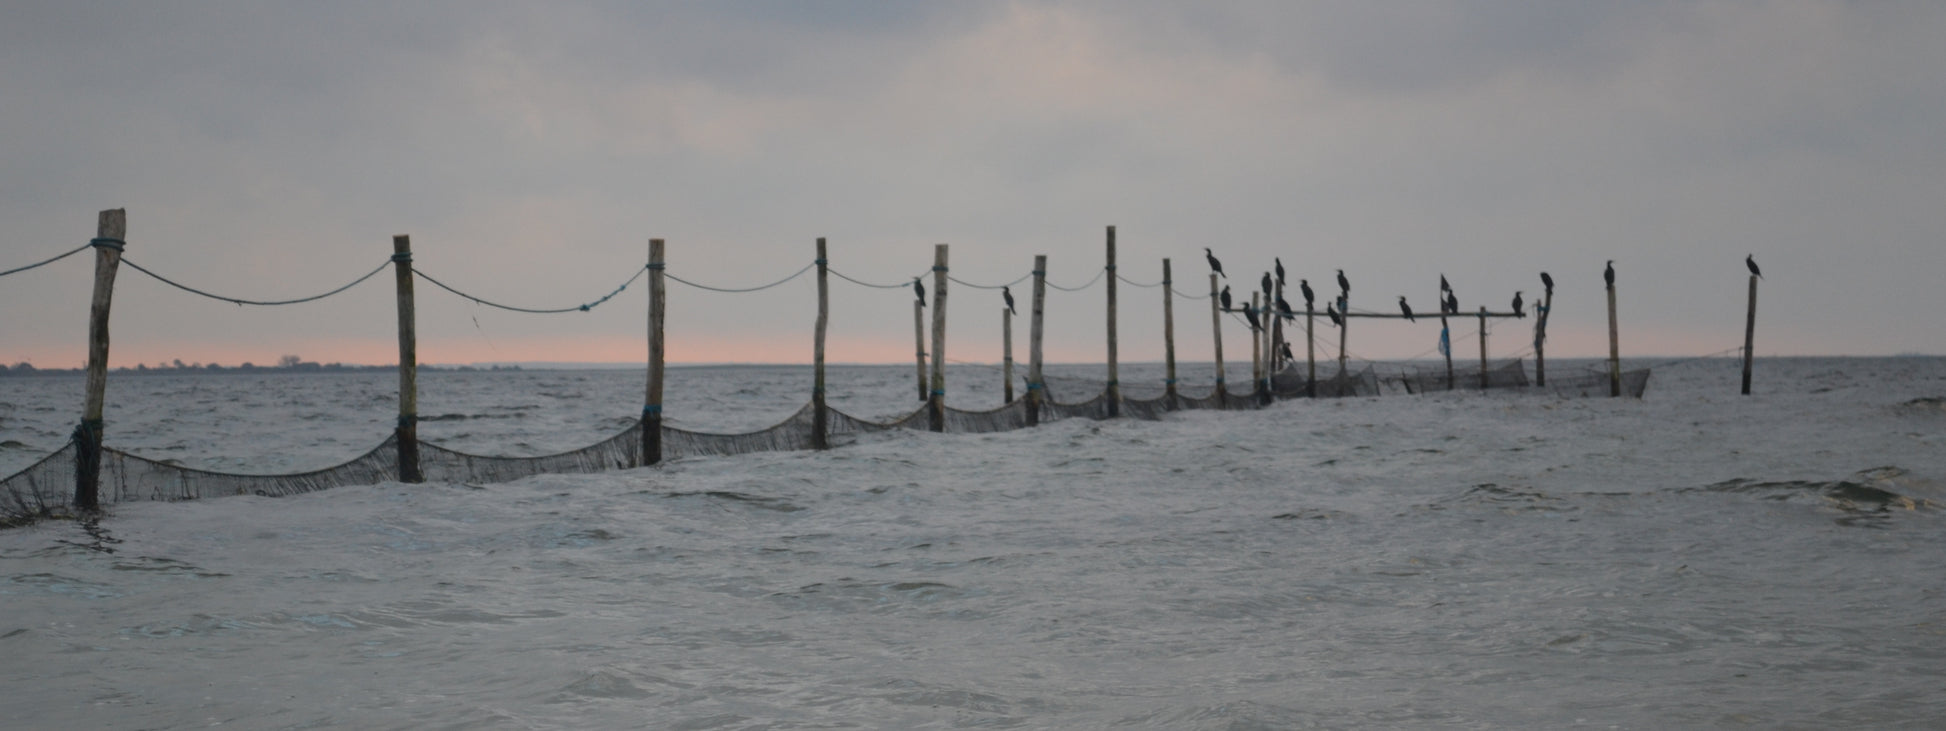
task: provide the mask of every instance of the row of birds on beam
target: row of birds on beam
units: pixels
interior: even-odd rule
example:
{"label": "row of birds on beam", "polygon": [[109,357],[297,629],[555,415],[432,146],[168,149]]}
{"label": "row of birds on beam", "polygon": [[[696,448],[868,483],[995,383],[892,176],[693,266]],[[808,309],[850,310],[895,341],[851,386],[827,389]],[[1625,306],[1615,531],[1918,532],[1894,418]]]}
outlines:
{"label": "row of birds on beam", "polygon": [[[1277,316],[1287,321],[1295,319],[1293,308],[1275,290],[1286,283],[1285,271],[1279,257],[1274,260],[1275,276],[1266,271],[1261,281],[1266,301],[1274,303]],[[1327,303],[1326,314],[1334,326],[1343,326],[1351,282],[1340,268],[1335,275],[1341,292],[1335,303]],[[1247,305],[1240,310],[1233,307],[1229,285],[1225,285],[1219,294],[1220,308],[1226,312],[1242,312],[1253,330],[1261,330],[1263,326],[1257,315],[1257,309]],[[1440,277],[1441,301],[1440,315],[1459,315],[1459,305],[1457,297],[1443,273]],[[1300,279],[1299,287],[1309,312],[1315,306],[1315,294],[1307,279]],[[1219,259],[1206,246],[1205,254],[1212,273],[1227,279]],[[1523,293],[1517,290],[1511,303],[1515,317],[1525,317]],[[1399,296],[1399,305],[1402,317],[1409,321],[1416,321],[1416,316],[1405,296]],[[1552,277],[1546,272],[1541,272],[1540,276],[1547,293],[1553,293],[1554,283]],[[1610,262],[1609,277],[1612,285],[1612,262]]]}
{"label": "row of birds on beam", "polygon": [[[1281,257],[1274,259],[1275,279],[1269,271],[1263,274],[1261,285],[1267,303],[1274,301],[1277,316],[1289,322],[1296,318],[1293,309],[1275,289],[1286,284],[1286,276]],[[1339,269],[1335,276],[1342,292],[1336,303],[1327,303],[1326,314],[1334,326],[1344,325],[1342,310],[1348,302],[1350,283],[1343,270]],[[1254,332],[1264,328],[1256,308],[1247,305],[1240,310],[1232,307],[1232,297],[1229,286],[1225,284],[1218,297],[1223,312],[1242,312]],[[1460,315],[1458,300],[1446,277],[1440,274],[1441,315]],[[1220,261],[1209,247],[1205,247],[1206,259],[1213,273],[1227,280]],[[1300,279],[1299,286],[1309,311],[1314,307],[1315,294],[1307,279]],[[1525,318],[1523,292],[1517,290],[1510,304],[1515,317]],[[1399,306],[1404,319],[1416,322],[1416,317],[1405,296],[1399,296]],[[1613,259],[1606,262],[1603,276],[1606,286],[1613,287],[1615,280]],[[1008,286],[1001,286],[1002,294],[1009,312],[1015,314],[1015,302]],[[1539,275],[1548,296],[1554,292],[1554,281],[1549,273],[1542,271]],[[925,300],[925,289],[920,279],[914,278],[912,285],[922,307]],[[1752,254],[1746,256],[1746,266],[1753,276],[1761,278],[1761,272]]]}

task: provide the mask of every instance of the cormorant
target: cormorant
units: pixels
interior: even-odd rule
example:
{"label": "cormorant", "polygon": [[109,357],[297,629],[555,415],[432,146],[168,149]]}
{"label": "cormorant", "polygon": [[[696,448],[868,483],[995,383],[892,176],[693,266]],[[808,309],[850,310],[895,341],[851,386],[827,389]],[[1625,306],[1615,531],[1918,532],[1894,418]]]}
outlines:
{"label": "cormorant", "polygon": [[1308,283],[1308,280],[1300,279],[1300,288],[1303,296],[1307,304],[1307,312],[1314,306],[1314,292]]}
{"label": "cormorant", "polygon": [[1015,306],[1015,302],[1011,294],[1008,286],[1003,285],[1003,298],[1010,314],[1018,315]]}
{"label": "cormorant", "polygon": [[1285,362],[1289,363],[1295,360],[1288,341],[1280,341],[1279,346],[1280,354]]}
{"label": "cormorant", "polygon": [[1615,280],[1615,273],[1612,264],[1612,260],[1608,260],[1604,272],[1604,278],[1606,285],[1612,288]]}
{"label": "cormorant", "polygon": [[1343,319],[1332,303],[1327,303],[1327,315],[1333,325],[1342,327],[1343,323]]}
{"label": "cormorant", "polygon": [[1273,290],[1273,280],[1270,272],[1265,272],[1262,277],[1261,284],[1264,294],[1268,297],[1272,295]]}
{"label": "cormorant", "polygon": [[1281,261],[1281,257],[1274,258],[1276,281],[1278,285],[1286,285],[1286,273]]}
{"label": "cormorant", "polygon": [[1220,294],[1220,299],[1221,309],[1226,312],[1232,310],[1232,300],[1229,286],[1225,285]]}
{"label": "cormorant", "polygon": [[1516,317],[1524,318],[1522,293],[1517,291],[1512,301],[1512,308]]}
{"label": "cormorant", "polygon": [[1294,313],[1292,308],[1288,302],[1280,295],[1275,298],[1275,302],[1279,316],[1288,321],[1294,320]]}
{"label": "cormorant", "polygon": [[1457,315],[1459,312],[1459,306],[1456,295],[1449,290],[1443,305],[1446,311],[1450,314]]}
{"label": "cormorant", "polygon": [[1340,285],[1341,291],[1345,298],[1348,298],[1349,290],[1349,282],[1342,269],[1337,270],[1337,281]]}
{"label": "cormorant", "polygon": [[1547,294],[1551,294],[1554,288],[1554,282],[1552,278],[1547,272],[1544,271],[1540,273],[1540,278],[1544,285]]}
{"label": "cormorant", "polygon": [[1747,255],[1746,260],[1746,265],[1751,274],[1759,278],[1763,278],[1761,272],[1752,255]]}
{"label": "cormorant", "polygon": [[917,299],[923,308],[926,296],[924,287],[921,279],[915,278],[913,282],[913,286]]}
{"label": "cormorant", "polygon": [[1405,318],[1410,322],[1417,322],[1412,310],[1404,296],[1399,296],[1399,306]]}
{"label": "cormorant", "polygon": [[1243,310],[1246,319],[1253,331],[1260,331],[1262,328],[1255,308],[1247,305]]}
{"label": "cormorant", "polygon": [[1227,280],[1227,275],[1223,272],[1221,263],[1213,254],[1210,248],[1206,247],[1206,258],[1213,273],[1215,273]]}

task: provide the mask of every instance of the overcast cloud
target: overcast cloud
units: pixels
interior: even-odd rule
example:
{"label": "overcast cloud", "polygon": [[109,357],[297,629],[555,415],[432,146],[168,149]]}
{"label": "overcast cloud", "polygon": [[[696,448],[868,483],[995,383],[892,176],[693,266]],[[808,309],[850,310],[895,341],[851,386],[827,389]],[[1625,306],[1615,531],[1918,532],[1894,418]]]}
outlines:
{"label": "overcast cloud", "polygon": [[[1758,354],[1946,353],[1946,209],[1946,5],[1930,2],[1421,2],[605,3],[0,3],[0,270],[26,264],[86,242],[100,208],[128,208],[130,259],[190,285],[259,300],[315,294],[373,269],[389,255],[391,234],[411,234],[419,268],[447,283],[508,304],[553,308],[597,299],[641,267],[649,237],[668,239],[671,274],[724,287],[763,284],[809,264],[817,236],[830,239],[833,268],[866,281],[899,282],[929,267],[934,243],[951,243],[953,275],[980,283],[1013,281],[1043,252],[1055,283],[1081,284],[1101,266],[1103,227],[1117,225],[1123,275],[1152,283],[1170,256],[1181,290],[1205,289],[1204,245],[1246,282],[1280,256],[1293,275],[1326,282],[1341,267],[1354,279],[1354,307],[1389,311],[1401,294],[1428,311],[1440,273],[1452,280],[1466,310],[1538,291],[1541,269],[1560,282],[1549,354],[1588,356],[1606,353],[1601,265],[1617,260],[1625,353],[1695,356],[1741,345],[1747,253],[1765,266]],[[316,305],[248,309],[186,295],[124,268],[115,299],[114,362],[273,361],[280,355],[381,364],[396,358],[389,275]],[[533,317],[484,308],[420,285],[422,361],[641,360],[646,326],[641,284],[590,313]],[[815,292],[808,277],[759,295],[722,295],[673,286],[668,327],[672,360],[807,362]],[[69,368],[84,361],[90,264],[80,257],[0,280],[0,361]],[[910,294],[834,283],[833,361],[910,359]],[[1100,287],[1049,297],[1050,360],[1100,360]],[[953,289],[952,358],[999,359],[998,293]],[[1122,357],[1161,359],[1157,291],[1123,286]],[[1361,320],[1349,350],[1367,358],[1426,354],[1437,327]],[[1179,301],[1181,358],[1208,359],[1206,303]],[[1496,350],[1526,349],[1525,323],[1499,325]]]}

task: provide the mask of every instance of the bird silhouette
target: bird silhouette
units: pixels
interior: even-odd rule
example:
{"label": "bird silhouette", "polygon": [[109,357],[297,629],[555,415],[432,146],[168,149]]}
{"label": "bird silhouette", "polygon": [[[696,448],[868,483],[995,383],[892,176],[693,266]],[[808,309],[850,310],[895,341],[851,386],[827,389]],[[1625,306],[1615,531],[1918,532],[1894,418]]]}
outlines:
{"label": "bird silhouette", "polygon": [[1243,309],[1243,313],[1252,331],[1262,331],[1262,326],[1258,317],[1256,308],[1251,306],[1247,306]]}
{"label": "bird silhouette", "polygon": [[1307,280],[1301,278],[1300,283],[1300,287],[1302,295],[1307,304],[1307,312],[1314,306],[1315,295]]}
{"label": "bird silhouette", "polygon": [[1221,309],[1227,312],[1232,310],[1232,300],[1229,286],[1225,285],[1220,294],[1220,299]]}
{"label": "bird silhouette", "polygon": [[913,287],[917,298],[922,308],[924,306],[926,295],[925,289],[921,280],[916,277],[913,281]]}
{"label": "bird silhouette", "polygon": [[1262,277],[1261,282],[1261,286],[1264,293],[1268,298],[1272,293],[1274,283],[1270,272],[1265,272]]}
{"label": "bird silhouette", "polygon": [[1442,306],[1447,313],[1457,315],[1459,312],[1459,304],[1456,295],[1449,290],[1446,294],[1446,298]]}
{"label": "bird silhouette", "polygon": [[1210,248],[1206,247],[1206,259],[1213,273],[1227,279],[1227,275],[1223,271],[1221,263],[1213,254]]}
{"label": "bird silhouette", "polygon": [[1612,264],[1614,260],[1608,260],[1604,272],[1604,279],[1607,286],[1612,288],[1615,281],[1615,273]]}
{"label": "bird silhouette", "polygon": [[1554,288],[1554,282],[1551,276],[1547,272],[1543,271],[1540,274],[1540,278],[1544,285],[1547,294],[1551,294]]}
{"label": "bird silhouette", "polygon": [[1447,279],[1442,273],[1440,276],[1440,288],[1442,292],[1451,292],[1452,290]]}
{"label": "bird silhouette", "polygon": [[1287,321],[1294,320],[1294,311],[1288,302],[1280,295],[1275,298],[1278,315]]}
{"label": "bird silhouette", "polygon": [[1337,281],[1340,286],[1342,295],[1341,299],[1348,298],[1349,290],[1349,282],[1342,269],[1337,269]]}
{"label": "bird silhouette", "polygon": [[1004,300],[1010,314],[1018,315],[1015,309],[1015,302],[1008,286],[1003,285],[1002,292]]}
{"label": "bird silhouette", "polygon": [[1286,285],[1286,273],[1280,258],[1274,258],[1276,281],[1278,285]]}
{"label": "bird silhouette", "polygon": [[1283,341],[1278,344],[1280,354],[1286,363],[1294,362],[1295,359],[1290,348],[1288,341]]}
{"label": "bird silhouette", "polygon": [[1404,296],[1399,296],[1399,306],[1405,318],[1410,322],[1417,322],[1412,310]]}
{"label": "bird silhouette", "polygon": [[1327,303],[1327,315],[1331,322],[1335,326],[1342,327],[1343,323],[1343,319],[1332,303]]}
{"label": "bird silhouette", "polygon": [[1517,291],[1512,300],[1512,309],[1516,317],[1524,318],[1522,293]]}
{"label": "bird silhouette", "polygon": [[1758,266],[1754,260],[1754,255],[1747,255],[1746,260],[1746,266],[1753,276],[1760,278],[1762,278],[1761,272]]}

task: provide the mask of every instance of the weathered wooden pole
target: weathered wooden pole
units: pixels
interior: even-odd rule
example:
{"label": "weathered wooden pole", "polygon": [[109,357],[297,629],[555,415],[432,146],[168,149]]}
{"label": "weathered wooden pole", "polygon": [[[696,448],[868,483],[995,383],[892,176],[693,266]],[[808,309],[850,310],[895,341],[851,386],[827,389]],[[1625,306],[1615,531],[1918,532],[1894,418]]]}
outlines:
{"label": "weathered wooden pole", "polygon": [[[1271,345],[1269,350],[1272,366],[1271,370],[1273,379],[1276,372],[1282,369],[1282,346],[1285,342],[1282,324],[1282,311],[1272,302],[1271,306],[1272,332],[1270,337]],[[1276,301],[1283,301],[1284,284],[1280,281],[1275,286]]]}
{"label": "weathered wooden pole", "polygon": [[1163,258],[1162,263],[1162,290],[1164,321],[1165,367],[1165,407],[1172,410],[1177,408],[1178,391],[1173,322],[1173,295],[1170,258]]}
{"label": "weathered wooden pole", "polygon": [[1552,287],[1545,290],[1543,301],[1539,308],[1535,327],[1534,344],[1536,363],[1536,385],[1542,387],[1546,386],[1545,365],[1545,356],[1546,324],[1551,313]]}
{"label": "weathered wooden pole", "polygon": [[925,310],[923,300],[916,299],[914,303],[916,378],[918,397],[921,401],[929,401],[929,392],[926,365],[927,353],[925,341],[925,326],[924,322]]}
{"label": "weathered wooden pole", "polygon": [[646,393],[642,421],[643,440],[641,461],[643,465],[659,464],[662,458],[662,413],[666,354],[665,329],[666,295],[665,266],[665,241],[659,238],[649,240],[649,278],[648,367]]}
{"label": "weathered wooden pole", "polygon": [[1222,340],[1222,308],[1219,300],[1218,275],[1212,272],[1209,276],[1211,310],[1212,314],[1212,332],[1214,347],[1215,373],[1215,386],[1214,393],[1218,398],[1219,408],[1227,408],[1227,390],[1225,382],[1225,367]]}
{"label": "weathered wooden pole", "polygon": [[[1252,329],[1250,333],[1252,349],[1251,354],[1252,360],[1251,364],[1252,370],[1253,389],[1256,399],[1261,402],[1263,395],[1264,372],[1262,354],[1262,327]],[[1262,296],[1261,292],[1253,291],[1250,306],[1253,310],[1261,311],[1258,306]]]}
{"label": "weathered wooden pole", "polygon": [[1011,403],[1014,399],[1014,388],[1012,383],[1014,368],[1012,337],[1012,310],[1002,307],[1003,341],[1003,403]]}
{"label": "weathered wooden pole", "polygon": [[1752,274],[1749,280],[1748,309],[1747,314],[1741,389],[1742,396],[1751,394],[1752,369],[1754,352],[1754,330],[1756,315],[1759,275]]}
{"label": "weathered wooden pole", "polygon": [[78,511],[91,512],[99,510],[98,490],[104,427],[105,393],[109,352],[109,326],[113,289],[124,245],[127,227],[125,209],[112,209],[99,212],[96,237],[91,242],[97,253],[90,313],[89,345],[83,418],[74,435],[76,446],[76,480],[73,504]]}
{"label": "weathered wooden pole", "polygon": [[1116,250],[1116,228],[1111,225],[1106,229],[1106,283],[1107,379],[1107,404],[1108,416],[1112,418],[1120,415],[1122,398],[1118,375],[1117,283]]}
{"label": "weathered wooden pole", "polygon": [[1347,366],[1347,354],[1346,349],[1347,345],[1349,324],[1351,320],[1348,303],[1348,293],[1340,297],[1338,301],[1342,321],[1340,327],[1340,342],[1338,354],[1339,366],[1338,378],[1341,383],[1348,377]]}
{"label": "weathered wooden pole", "polygon": [[1487,343],[1487,320],[1488,312],[1486,307],[1482,306],[1479,310],[1479,341],[1480,363],[1480,386],[1483,391],[1489,388],[1488,354]]}
{"label": "weathered wooden pole", "polygon": [[397,302],[399,353],[399,413],[396,431],[397,469],[399,481],[406,483],[423,482],[416,431],[416,316],[412,256],[408,235],[395,235],[393,241]]}
{"label": "weathered wooden pole", "polygon": [[1621,383],[1619,361],[1619,348],[1615,284],[1611,281],[1606,284],[1608,311],[1608,320],[1609,328],[1611,397],[1619,397],[1621,393]]}
{"label": "weathered wooden pole", "polygon": [[816,241],[816,264],[818,271],[818,309],[815,324],[814,349],[814,372],[812,440],[813,449],[829,449],[829,415],[826,400],[826,378],[825,359],[828,322],[828,264],[826,239],[820,236]]}
{"label": "weathered wooden pole", "polygon": [[1307,352],[1307,397],[1316,399],[1316,369],[1314,328],[1315,324],[1315,313],[1313,305],[1307,301],[1306,320]]}
{"label": "weathered wooden pole", "polygon": [[929,426],[931,431],[943,432],[945,428],[945,415],[946,315],[948,272],[948,244],[935,244],[935,263],[932,269],[934,281],[932,324],[932,370],[929,406]]}
{"label": "weathered wooden pole", "polygon": [[[1446,368],[1446,387],[1448,391],[1456,389],[1456,379],[1452,356],[1452,347],[1450,331],[1449,315],[1457,315],[1457,311],[1449,313],[1445,297],[1446,292],[1442,290],[1439,296],[1440,321],[1442,326],[1441,337],[1441,347]],[[1442,283],[1445,277],[1441,275]]]}
{"label": "weathered wooden pole", "polygon": [[1043,379],[1043,330],[1046,287],[1046,255],[1036,255],[1031,273],[1034,279],[1030,317],[1030,359],[1027,390],[1027,425],[1038,426],[1042,402],[1047,396]]}

